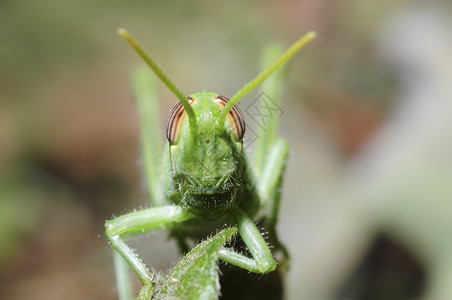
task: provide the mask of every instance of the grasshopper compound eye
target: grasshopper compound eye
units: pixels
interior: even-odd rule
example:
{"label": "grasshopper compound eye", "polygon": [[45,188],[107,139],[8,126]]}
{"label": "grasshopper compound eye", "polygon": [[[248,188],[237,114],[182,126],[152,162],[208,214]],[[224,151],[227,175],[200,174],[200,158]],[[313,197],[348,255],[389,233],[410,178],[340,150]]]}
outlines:
{"label": "grasshopper compound eye", "polygon": [[[230,121],[230,124],[232,124],[233,131],[235,135],[235,136],[238,140],[242,140],[245,133],[245,125],[244,118],[242,114],[242,113],[237,105],[234,105],[230,111],[227,117]],[[215,102],[223,109],[229,101],[230,99],[227,97],[223,95],[219,95],[214,98]]]}
{"label": "grasshopper compound eye", "polygon": [[[186,116],[187,116],[186,111],[181,101],[178,101],[173,107],[170,112],[166,125],[166,135],[168,140],[171,145],[176,144],[180,137],[181,133],[182,123]],[[189,96],[187,98],[190,105],[194,105],[195,99]]]}

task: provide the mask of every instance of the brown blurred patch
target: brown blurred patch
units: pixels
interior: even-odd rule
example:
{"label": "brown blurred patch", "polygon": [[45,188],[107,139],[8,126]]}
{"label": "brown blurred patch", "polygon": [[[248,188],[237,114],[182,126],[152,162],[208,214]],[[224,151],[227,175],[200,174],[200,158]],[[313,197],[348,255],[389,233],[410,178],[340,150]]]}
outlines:
{"label": "brown blurred patch", "polygon": [[347,92],[341,89],[335,89],[333,90],[324,90],[316,94],[315,98],[311,99],[308,104],[315,113],[317,117],[315,121],[337,144],[347,156],[351,156],[357,152],[375,132],[379,127],[384,119],[380,109],[376,109],[370,100]]}

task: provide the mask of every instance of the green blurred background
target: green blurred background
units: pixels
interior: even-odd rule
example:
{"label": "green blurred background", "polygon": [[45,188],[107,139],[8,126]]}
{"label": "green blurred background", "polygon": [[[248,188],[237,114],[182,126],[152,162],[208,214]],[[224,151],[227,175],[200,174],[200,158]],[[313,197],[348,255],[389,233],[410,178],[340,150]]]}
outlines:
{"label": "green blurred background", "polygon": [[[253,1],[21,1],[1,0],[0,5],[0,299],[115,299],[116,295],[110,249],[103,235],[103,224],[106,219],[148,205],[141,177],[137,116],[130,91],[130,74],[140,60],[116,34],[117,27],[126,27],[147,47],[160,65],[186,94],[206,90],[231,96],[258,72],[258,53],[271,41],[288,45],[309,30],[315,30],[319,37],[292,60],[284,98],[281,134],[292,144],[292,150],[286,177],[278,232],[292,255],[292,265],[286,284],[287,299],[452,299],[452,102],[452,6],[450,1],[361,1],[357,0]],[[163,271],[178,257],[175,245],[162,233],[134,242],[150,267]],[[176,99],[162,86],[161,107],[162,123]],[[246,106],[257,95],[251,94],[241,102]]]}

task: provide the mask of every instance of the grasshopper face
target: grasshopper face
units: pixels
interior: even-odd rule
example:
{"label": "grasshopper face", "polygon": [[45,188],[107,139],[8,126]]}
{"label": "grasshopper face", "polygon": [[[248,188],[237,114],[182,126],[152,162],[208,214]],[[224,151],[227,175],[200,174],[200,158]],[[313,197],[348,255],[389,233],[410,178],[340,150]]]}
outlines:
{"label": "grasshopper face", "polygon": [[237,106],[233,107],[224,123],[220,122],[219,117],[221,110],[229,100],[228,98],[214,93],[203,92],[192,95],[188,98],[196,116],[196,127],[190,125],[184,107],[180,102],[172,108],[167,124],[167,137],[170,143],[170,150],[172,177],[176,188],[181,196],[178,203],[196,214],[210,218],[221,215],[234,204],[234,200],[242,185],[239,178],[243,178],[244,165],[243,144],[242,140],[245,129],[243,117]]}

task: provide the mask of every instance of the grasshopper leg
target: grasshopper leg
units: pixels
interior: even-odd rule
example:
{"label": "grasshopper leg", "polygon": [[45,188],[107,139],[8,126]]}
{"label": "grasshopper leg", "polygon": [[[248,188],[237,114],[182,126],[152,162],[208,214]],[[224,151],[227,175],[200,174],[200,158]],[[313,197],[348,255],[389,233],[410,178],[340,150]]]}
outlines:
{"label": "grasshopper leg", "polygon": [[247,257],[234,251],[224,248],[219,251],[220,259],[227,262],[247,270],[251,272],[263,274],[270,272],[276,269],[277,265],[266,242],[252,220],[242,211],[240,209],[236,209],[234,216],[239,233],[249,250],[253,258],[253,259]]}
{"label": "grasshopper leg", "polygon": [[120,300],[130,300],[134,299],[131,278],[130,279],[129,267],[127,263],[121,256],[118,252],[114,251],[113,256],[115,271],[117,286],[118,295]]}
{"label": "grasshopper leg", "polygon": [[134,271],[137,275],[143,285],[147,285],[152,290],[152,282],[153,276],[150,271],[144,263],[131,248],[124,242],[129,238],[142,235],[154,231],[161,230],[172,223],[178,223],[193,218],[193,215],[185,211],[179,206],[163,206],[161,207],[147,209],[126,214],[109,221],[105,222],[106,232],[106,236],[112,246]]}
{"label": "grasshopper leg", "polygon": [[278,260],[285,269],[288,269],[289,256],[288,252],[281,242],[279,240],[276,231],[276,223],[277,225],[279,211],[281,194],[282,177],[284,173],[289,152],[289,145],[282,139],[278,139],[270,149],[268,160],[264,166],[262,174],[258,182],[258,191],[261,201],[263,207],[265,207],[267,217],[265,221],[269,236],[276,249],[280,250],[282,255]]}
{"label": "grasshopper leg", "polygon": [[269,205],[273,206],[271,202],[273,194],[280,188],[282,176],[284,172],[289,151],[289,146],[287,142],[280,138],[270,149],[267,161],[263,169],[257,185],[258,193],[261,199],[262,206]]}

